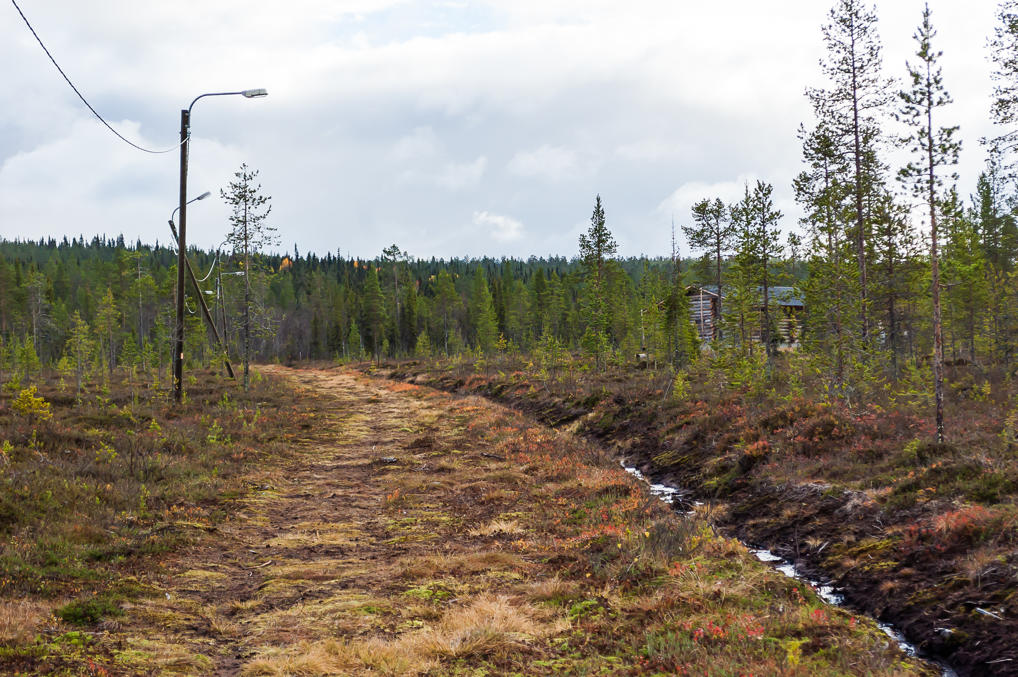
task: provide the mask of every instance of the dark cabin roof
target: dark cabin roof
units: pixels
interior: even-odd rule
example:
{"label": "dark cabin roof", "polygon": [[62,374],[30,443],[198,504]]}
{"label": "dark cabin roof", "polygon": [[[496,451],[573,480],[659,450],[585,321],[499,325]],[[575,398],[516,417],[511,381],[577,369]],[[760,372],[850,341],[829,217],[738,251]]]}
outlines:
{"label": "dark cabin roof", "polygon": [[[796,307],[804,307],[804,303],[794,287],[786,286],[769,287],[769,295],[777,305],[781,306]],[[686,288],[686,296],[699,294],[701,290],[705,294],[717,297],[717,285],[692,285]],[[762,287],[757,287],[758,291],[762,294]],[[724,291],[723,296],[728,295]]]}

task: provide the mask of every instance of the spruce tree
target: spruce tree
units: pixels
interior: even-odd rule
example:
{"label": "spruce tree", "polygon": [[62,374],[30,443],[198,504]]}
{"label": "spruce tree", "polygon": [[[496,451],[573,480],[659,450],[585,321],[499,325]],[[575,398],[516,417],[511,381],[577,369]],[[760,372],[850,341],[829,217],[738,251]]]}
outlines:
{"label": "spruce tree", "polygon": [[363,325],[367,338],[367,343],[372,355],[377,362],[381,359],[384,340],[384,333],[386,318],[384,297],[381,288],[377,269],[371,265],[364,286],[362,298],[362,315]]}
{"label": "spruce tree", "polygon": [[462,301],[455,287],[454,281],[450,273],[446,270],[441,270],[436,278],[434,302],[436,319],[440,322],[443,348],[446,356],[450,356],[450,341],[456,328],[456,318],[462,305]]}
{"label": "spruce tree", "polygon": [[469,310],[471,325],[476,347],[484,354],[490,354],[494,350],[499,337],[496,317],[492,298],[482,266],[476,266],[472,280]]}
{"label": "spruce tree", "polygon": [[583,307],[586,329],[584,335],[584,344],[587,350],[593,354],[598,364],[603,364],[609,347],[608,338],[609,316],[609,269],[611,260],[617,252],[617,244],[607,226],[602,201],[598,193],[590,221],[591,225],[587,232],[580,235],[579,246],[584,278],[584,300]]}

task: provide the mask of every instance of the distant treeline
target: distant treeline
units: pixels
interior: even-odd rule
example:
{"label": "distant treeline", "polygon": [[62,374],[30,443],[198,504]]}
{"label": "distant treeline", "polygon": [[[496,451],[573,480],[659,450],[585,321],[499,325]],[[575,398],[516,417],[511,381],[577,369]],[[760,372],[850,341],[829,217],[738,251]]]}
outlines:
{"label": "distant treeline", "polygon": [[[257,256],[252,270],[254,355],[259,360],[350,359],[533,349],[542,339],[556,350],[578,350],[591,322],[585,310],[586,270],[582,259],[561,257],[518,259],[416,259],[393,246],[372,260],[299,252],[295,246],[293,253]],[[7,373],[33,363],[55,366],[72,353],[74,333],[86,329],[88,367],[166,366],[169,360],[177,254],[175,249],[97,237],[87,240],[0,241],[0,366]],[[607,351],[628,355],[643,349],[664,354],[675,339],[666,335],[664,300],[688,282],[698,280],[696,262],[665,257],[608,259],[604,291]],[[232,356],[239,352],[243,289],[240,263],[225,253],[192,249],[188,254],[218,327],[226,335]],[[196,363],[210,363],[216,356],[188,284],[187,358]]]}

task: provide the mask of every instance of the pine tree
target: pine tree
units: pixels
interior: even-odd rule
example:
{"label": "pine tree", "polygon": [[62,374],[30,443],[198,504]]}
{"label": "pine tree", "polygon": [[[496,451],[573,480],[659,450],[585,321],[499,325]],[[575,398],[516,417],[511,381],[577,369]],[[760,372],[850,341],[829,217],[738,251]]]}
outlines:
{"label": "pine tree", "polygon": [[852,237],[858,270],[861,342],[867,344],[870,329],[868,287],[867,253],[869,230],[867,207],[875,181],[866,158],[879,139],[880,115],[890,101],[890,81],[882,76],[881,46],[876,29],[877,18],[874,10],[867,9],[860,0],[837,0],[830,13],[830,22],[821,28],[827,51],[826,58],[821,61],[821,70],[831,81],[828,89],[808,89],[815,114],[839,153],[849,161],[846,183],[852,197],[851,206],[853,217]]}
{"label": "pine tree", "polygon": [[[943,202],[942,211],[942,224],[945,237],[942,255],[942,277],[945,281],[944,306],[944,325],[950,338],[951,353],[954,360],[962,357],[975,364],[981,351],[979,338],[985,334],[985,309],[989,307],[989,290],[986,285],[985,261],[979,239],[979,233],[970,213],[966,214],[956,191],[951,190]],[[962,345],[960,352],[958,346],[958,336]]]}
{"label": "pine tree", "polygon": [[976,195],[972,197],[973,204],[971,218],[979,235],[986,284],[990,290],[989,303],[991,322],[989,329],[996,359],[1010,364],[1014,316],[1008,282],[1013,269],[1012,253],[1018,248],[1018,227],[1013,216],[1005,203],[1004,188],[1005,179],[1000,150],[992,146],[988,157],[986,170],[978,177]]}
{"label": "pine tree", "polygon": [[937,62],[942,53],[932,49],[931,42],[936,34],[931,24],[929,6],[925,5],[922,21],[914,37],[918,45],[917,66],[907,65],[912,88],[901,92],[901,118],[912,130],[904,139],[915,159],[900,171],[901,180],[911,186],[914,196],[926,199],[929,215],[930,237],[931,284],[933,309],[935,412],[938,442],[944,442],[943,337],[937,211],[942,202],[938,193],[943,185],[942,168],[957,164],[961,144],[954,139],[958,126],[934,128],[933,115],[952,101],[944,88],[941,70]]}
{"label": "pine tree", "polygon": [[99,341],[101,357],[107,368],[107,373],[111,375],[115,366],[116,348],[116,331],[119,326],[121,316],[111,289],[108,288],[100,303],[96,316],[96,331]]}
{"label": "pine tree", "polygon": [[394,327],[393,334],[397,348],[404,345],[402,342],[401,321],[401,304],[399,283],[400,271],[400,262],[407,256],[395,243],[390,246],[385,248],[382,252],[381,261],[391,266],[393,283],[393,297],[394,311],[393,316]]}
{"label": "pine tree", "polygon": [[848,213],[849,187],[846,182],[848,166],[828,125],[823,122],[811,132],[799,131],[803,144],[803,153],[808,169],[799,174],[793,184],[796,200],[805,210],[800,223],[807,229],[809,249],[807,278],[801,285],[807,312],[802,343],[814,360],[823,360],[820,373],[833,373],[835,389],[842,390],[845,379],[845,367],[850,349],[850,328],[845,326],[851,317],[861,318],[861,311],[852,312],[851,298],[859,299],[856,289],[858,269],[849,265],[850,249],[844,215]]}
{"label": "pine tree", "polygon": [[235,254],[243,257],[244,284],[243,333],[243,388],[249,390],[249,376],[251,345],[251,273],[253,260],[264,248],[279,243],[275,228],[265,222],[271,212],[270,197],[261,194],[261,184],[254,184],[259,172],[248,168],[246,164],[242,164],[239,171],[235,173],[235,181],[231,182],[226,190],[220,190],[221,197],[231,209],[230,221],[231,228],[227,235],[227,241]]}
{"label": "pine tree", "polygon": [[533,276],[530,288],[531,325],[530,330],[534,337],[540,337],[549,322],[549,310],[548,287],[544,269],[539,267]]}
{"label": "pine tree", "polygon": [[28,276],[26,288],[29,314],[31,325],[33,347],[37,354],[42,352],[44,333],[50,326],[50,311],[51,305],[48,294],[49,281],[44,273],[37,271],[31,271]]}
{"label": "pine tree", "polygon": [[734,228],[729,217],[728,207],[718,198],[712,200],[704,199],[694,204],[691,211],[695,225],[682,227],[690,246],[695,249],[702,249],[714,257],[714,283],[717,289],[717,313],[721,315],[723,290],[722,279],[722,268],[723,258],[731,249],[734,242]]}
{"label": "pine tree", "polygon": [[912,263],[917,257],[918,244],[909,223],[907,207],[896,202],[891,193],[883,193],[874,209],[873,230],[873,245],[875,256],[873,295],[876,307],[882,307],[885,312],[884,329],[885,343],[890,359],[891,374],[896,376],[899,370],[899,356],[903,351],[903,301],[914,287],[912,277]]}
{"label": "pine tree", "polygon": [[770,268],[772,260],[780,253],[781,249],[777,225],[783,215],[773,205],[773,186],[758,180],[752,192],[746,185],[743,199],[730,208],[730,218],[735,229],[736,249],[736,268],[740,277],[738,290],[740,321],[740,338],[745,343],[749,338],[747,331],[747,314],[753,306],[759,308],[759,336],[769,359],[773,357],[776,338],[773,334],[771,284]]}
{"label": "pine tree", "polygon": [[990,111],[993,122],[1004,129],[993,142],[994,149],[1002,153],[1011,153],[1018,147],[1018,130],[1013,128],[1018,119],[1018,39],[1018,0],[1002,0],[998,6],[996,15],[998,23],[994,30],[994,35],[990,42],[992,60],[995,66],[992,76],[994,83],[994,97]]}

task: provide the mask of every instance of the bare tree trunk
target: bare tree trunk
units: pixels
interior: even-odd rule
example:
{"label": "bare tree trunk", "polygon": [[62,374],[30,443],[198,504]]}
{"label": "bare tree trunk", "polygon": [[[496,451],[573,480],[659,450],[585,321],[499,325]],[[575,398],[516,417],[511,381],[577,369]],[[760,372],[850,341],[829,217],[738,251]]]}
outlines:
{"label": "bare tree trunk", "polygon": [[719,340],[723,337],[721,336],[722,300],[722,256],[720,230],[720,220],[716,225],[719,235],[717,239],[716,254],[716,273],[717,295],[717,317],[712,319],[713,324],[712,329],[713,337]]}
{"label": "bare tree trunk", "polygon": [[932,121],[932,92],[927,108],[927,136],[929,205],[931,229],[931,267],[934,341],[934,380],[937,439],[937,443],[943,443],[945,438],[944,421],[944,401],[943,370],[944,366],[942,320],[940,297],[939,269],[934,162],[934,145]]}
{"label": "bare tree trunk", "polygon": [[243,387],[245,392],[249,390],[250,346],[250,265],[249,236],[247,220],[247,205],[245,202],[244,211],[244,245],[245,261],[244,268],[245,290],[244,313],[244,330]]}
{"label": "bare tree trunk", "polygon": [[853,137],[854,149],[856,227],[855,242],[860,278],[860,304],[861,336],[863,344],[867,344],[869,331],[868,310],[867,275],[865,249],[863,192],[862,177],[862,147],[861,136],[862,132],[859,111],[859,94],[858,75],[855,60],[855,32],[854,27],[851,32],[852,38],[852,79],[851,90],[853,113]]}

